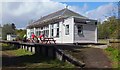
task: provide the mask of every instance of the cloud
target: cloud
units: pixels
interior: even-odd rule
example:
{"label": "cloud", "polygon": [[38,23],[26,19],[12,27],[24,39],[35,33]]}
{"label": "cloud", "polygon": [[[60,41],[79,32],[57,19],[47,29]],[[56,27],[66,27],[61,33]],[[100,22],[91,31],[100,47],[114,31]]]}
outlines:
{"label": "cloud", "polygon": [[[63,2],[118,2],[120,0],[51,0],[52,1]],[[50,0],[0,0],[0,2],[46,2],[50,1]]]}
{"label": "cloud", "polygon": [[82,10],[85,11],[88,9],[88,6],[86,2],[83,6]]}
{"label": "cloud", "polygon": [[0,0],[0,2],[49,2],[51,0]]}
{"label": "cloud", "polygon": [[79,13],[81,15],[86,16],[85,13],[88,9],[89,8],[87,3],[84,3],[83,6],[69,6],[68,8],[73,11]]}
{"label": "cloud", "polygon": [[0,3],[0,11],[1,9],[0,14],[0,26],[2,22],[2,3]]}
{"label": "cloud", "polygon": [[98,20],[103,21],[108,17],[111,16],[115,15],[116,12],[117,14],[117,8],[115,7],[117,7],[114,3],[110,3],[105,5],[100,6],[97,8],[93,10],[89,11],[85,13],[87,17]]}
{"label": "cloud", "polygon": [[[25,28],[27,26],[28,22],[30,22],[32,20],[37,20],[41,17],[51,13],[59,10],[65,8],[66,4],[67,5],[66,3],[61,3],[47,0],[50,2],[8,2],[2,3],[2,10],[0,15],[2,15],[2,18],[0,20],[4,21],[2,22],[0,22],[1,23],[5,24],[6,23],[16,23],[14,24],[18,27],[16,28]],[[84,16],[89,16],[87,17],[95,19],[99,19],[103,20],[104,18],[104,14],[106,17],[106,13],[107,15],[112,9],[113,7],[114,9],[114,5],[115,4],[111,3],[104,5],[100,6],[97,8],[93,10],[89,11],[86,11],[90,8],[89,7],[86,2],[84,5],[80,7],[78,6],[68,6],[68,8]]]}
{"label": "cloud", "polygon": [[[37,20],[41,17],[47,15],[51,13],[62,9],[65,8],[66,4],[64,3],[62,3],[51,1],[47,2],[7,2],[3,3],[3,8],[2,6],[3,10],[3,14],[2,12],[3,18],[2,16],[3,20],[2,18],[3,22],[3,24],[8,23],[16,23],[14,24],[18,27],[16,28],[22,28],[27,26],[28,22],[30,22],[32,20]],[[84,9],[76,6],[69,6],[69,10],[70,9],[79,13],[80,13],[80,10],[82,13],[82,9]],[[86,9],[86,5],[82,6]]]}
{"label": "cloud", "polygon": [[65,7],[67,5],[65,4],[64,4],[56,2],[51,1],[49,2],[11,2],[3,3],[2,8],[3,8],[2,13],[3,16],[2,17],[3,22],[1,23],[15,23],[18,28],[26,27],[26,26],[30,20],[36,20],[40,18],[42,16],[44,16],[51,13],[61,9]]}

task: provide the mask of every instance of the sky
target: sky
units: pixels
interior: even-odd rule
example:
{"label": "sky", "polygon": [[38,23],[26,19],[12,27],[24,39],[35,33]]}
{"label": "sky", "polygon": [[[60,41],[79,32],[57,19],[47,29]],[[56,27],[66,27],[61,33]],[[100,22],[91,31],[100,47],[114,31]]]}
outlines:
{"label": "sky", "polygon": [[[0,24],[3,24],[1,25],[8,23],[15,23],[16,27],[19,28],[26,28],[26,27],[30,21],[34,20],[34,21],[39,19],[41,17],[54,12],[62,9],[66,7],[67,6],[68,6],[68,10],[69,9],[80,14],[89,18],[94,19],[99,21],[103,21],[107,19],[108,17],[114,15],[118,15],[111,12],[114,10],[117,14],[117,7],[116,2],[67,2],[69,1],[65,2],[64,1],[60,2],[57,2],[53,0],[52,1],[50,0],[44,0],[39,2],[35,2],[32,0],[31,0],[32,2],[23,1],[21,2],[15,2],[17,1],[9,2],[1,2],[0,5],[0,10],[1,8],[0,15]],[[46,1],[48,2],[43,2]]]}

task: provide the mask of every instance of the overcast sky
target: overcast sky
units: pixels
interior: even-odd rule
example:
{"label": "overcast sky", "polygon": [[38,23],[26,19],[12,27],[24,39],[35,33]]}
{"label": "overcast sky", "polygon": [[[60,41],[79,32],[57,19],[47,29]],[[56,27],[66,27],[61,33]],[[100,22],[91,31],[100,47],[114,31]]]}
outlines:
{"label": "overcast sky", "polygon": [[[0,3],[0,9],[2,9],[2,11],[0,11],[0,24],[3,23],[1,24],[11,23],[15,23],[16,27],[19,28],[26,28],[27,24],[32,20],[37,20],[41,17],[51,13],[62,9],[66,7],[67,5],[69,10],[70,9],[80,14],[89,18],[94,19],[101,21],[104,21],[106,18],[106,16],[111,16],[113,15],[112,10],[113,12],[113,8],[117,13],[117,7],[116,3],[112,2],[56,2],[52,0],[53,1],[49,0],[43,0],[48,2],[4,2]],[[2,18],[1,16],[2,14]]]}

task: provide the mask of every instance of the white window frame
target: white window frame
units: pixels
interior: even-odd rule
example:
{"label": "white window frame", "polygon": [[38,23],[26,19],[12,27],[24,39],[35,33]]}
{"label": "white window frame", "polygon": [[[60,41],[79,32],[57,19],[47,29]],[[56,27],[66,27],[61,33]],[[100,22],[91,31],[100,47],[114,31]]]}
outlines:
{"label": "white window frame", "polygon": [[[57,23],[51,24],[50,27],[50,37],[59,37],[59,22]],[[58,34],[58,35],[57,36],[57,34]]]}
{"label": "white window frame", "polygon": [[59,37],[60,33],[59,32],[59,23],[57,23],[56,26],[57,26],[56,29],[56,37]]}
{"label": "white window frame", "polygon": [[46,38],[47,37],[49,36],[49,26],[48,25],[43,27],[43,31],[41,33],[43,32]]}
{"label": "white window frame", "polygon": [[49,27],[51,27],[50,29],[51,33],[50,31],[50,37],[54,37],[54,24],[50,24],[52,25]]}

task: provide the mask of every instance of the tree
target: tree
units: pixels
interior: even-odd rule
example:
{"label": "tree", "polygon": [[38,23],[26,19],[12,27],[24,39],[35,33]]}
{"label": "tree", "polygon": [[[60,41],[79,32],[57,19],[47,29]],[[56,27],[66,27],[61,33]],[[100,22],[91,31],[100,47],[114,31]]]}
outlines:
{"label": "tree", "polygon": [[25,29],[21,29],[17,30],[16,28],[16,34],[18,35],[19,39],[22,39],[25,34],[26,34],[26,30]]}
{"label": "tree", "polygon": [[98,38],[103,39],[107,39],[111,38],[116,39],[120,39],[120,28],[119,30],[120,26],[119,22],[120,22],[116,17],[109,17],[109,19],[108,20],[103,22],[103,23],[98,25]]}
{"label": "tree", "polygon": [[2,30],[2,39],[5,40],[7,39],[7,34],[15,34],[15,24],[4,24]]}
{"label": "tree", "polygon": [[13,22],[11,25],[13,30],[14,29],[15,31],[16,27],[15,24]]}
{"label": "tree", "polygon": [[110,34],[109,33],[109,28],[106,21],[104,21],[104,23],[98,25],[98,38],[103,39],[108,39]]}

